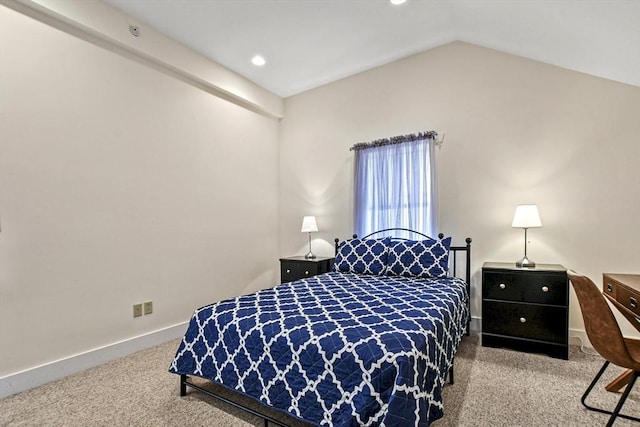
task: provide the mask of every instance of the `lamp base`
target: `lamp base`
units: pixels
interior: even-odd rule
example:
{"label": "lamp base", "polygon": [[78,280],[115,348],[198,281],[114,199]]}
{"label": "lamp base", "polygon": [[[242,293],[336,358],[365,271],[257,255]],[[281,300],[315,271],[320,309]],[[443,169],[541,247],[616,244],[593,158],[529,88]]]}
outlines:
{"label": "lamp base", "polygon": [[536,263],[532,261],[527,258],[526,255],[522,258],[522,259],[516,262],[516,267],[523,268],[535,268]]}
{"label": "lamp base", "polygon": [[315,259],[316,257],[317,256],[313,254],[311,248],[311,231],[310,233],[309,231],[308,236],[309,242],[308,240],[309,248],[309,252],[305,255],[305,259]]}

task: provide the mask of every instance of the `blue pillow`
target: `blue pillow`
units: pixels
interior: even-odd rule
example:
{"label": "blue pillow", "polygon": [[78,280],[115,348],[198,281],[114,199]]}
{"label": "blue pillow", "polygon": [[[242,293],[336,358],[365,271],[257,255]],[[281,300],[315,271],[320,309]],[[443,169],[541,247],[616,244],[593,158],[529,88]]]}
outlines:
{"label": "blue pillow", "polygon": [[448,260],[451,238],[449,237],[439,240],[429,239],[421,241],[404,241],[392,242],[390,245],[387,264],[386,274],[391,275],[413,277],[430,277],[439,278],[446,277],[448,270]]}
{"label": "blue pillow", "polygon": [[388,245],[390,241],[389,237],[384,239],[373,239],[367,240],[353,239],[341,242],[334,263],[334,267],[335,271],[344,272],[349,272],[363,274],[379,275],[384,274],[387,263]]}

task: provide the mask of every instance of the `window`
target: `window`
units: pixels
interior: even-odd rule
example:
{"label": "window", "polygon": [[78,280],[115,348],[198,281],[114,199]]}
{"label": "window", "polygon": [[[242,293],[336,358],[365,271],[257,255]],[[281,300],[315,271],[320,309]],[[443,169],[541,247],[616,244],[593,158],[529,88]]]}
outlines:
{"label": "window", "polygon": [[424,233],[430,236],[437,236],[435,168],[434,148],[438,134],[432,131],[424,133],[391,138],[364,144],[356,144],[352,148],[355,152],[355,176],[354,213],[355,231],[360,237],[375,231],[390,228],[406,228]]}

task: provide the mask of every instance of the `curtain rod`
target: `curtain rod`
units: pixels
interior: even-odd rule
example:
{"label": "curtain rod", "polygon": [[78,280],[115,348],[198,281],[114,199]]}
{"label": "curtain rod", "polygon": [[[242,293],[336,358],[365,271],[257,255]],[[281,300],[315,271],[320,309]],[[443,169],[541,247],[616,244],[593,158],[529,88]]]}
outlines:
{"label": "curtain rod", "polygon": [[424,139],[432,139],[437,145],[441,145],[444,139],[444,133],[442,133],[442,137],[440,139],[438,132],[432,130],[413,134],[403,135],[380,139],[369,142],[363,142],[354,144],[350,149],[350,151],[359,150],[382,146],[402,143]]}

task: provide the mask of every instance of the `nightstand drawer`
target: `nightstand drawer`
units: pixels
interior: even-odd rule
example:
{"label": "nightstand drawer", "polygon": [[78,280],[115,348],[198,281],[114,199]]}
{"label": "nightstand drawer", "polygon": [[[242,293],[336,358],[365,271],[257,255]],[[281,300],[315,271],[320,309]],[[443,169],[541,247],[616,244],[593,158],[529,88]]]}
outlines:
{"label": "nightstand drawer", "polygon": [[333,264],[334,258],[319,257],[312,259],[307,259],[303,256],[298,256],[296,257],[280,258],[281,268],[281,283],[284,283],[311,277],[320,274],[331,271]]}
{"label": "nightstand drawer", "polygon": [[502,272],[484,272],[483,277],[483,298],[505,301],[519,301],[564,306],[568,304],[568,297],[566,275],[550,274],[525,274]]}
{"label": "nightstand drawer", "polygon": [[303,278],[310,277],[318,274],[318,264],[310,263],[286,262],[281,262],[281,278],[282,282],[287,282],[297,280]]}
{"label": "nightstand drawer", "polygon": [[558,325],[566,325],[567,309],[562,307],[548,307],[531,304],[521,304],[506,302],[485,301],[483,308],[483,333],[531,339],[559,343],[565,343],[567,339],[568,329]]}
{"label": "nightstand drawer", "polygon": [[483,298],[508,301],[522,301],[522,289],[524,281],[524,276],[517,274],[501,272],[483,272],[482,291]]}
{"label": "nightstand drawer", "polygon": [[561,274],[535,274],[526,276],[522,294],[523,301],[543,304],[547,304],[564,306],[568,305],[568,287],[566,273]]}

